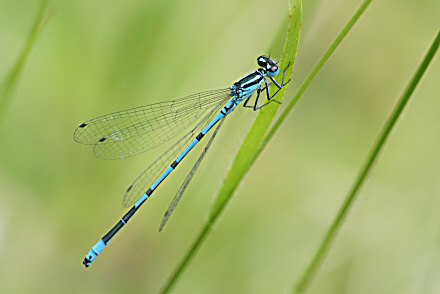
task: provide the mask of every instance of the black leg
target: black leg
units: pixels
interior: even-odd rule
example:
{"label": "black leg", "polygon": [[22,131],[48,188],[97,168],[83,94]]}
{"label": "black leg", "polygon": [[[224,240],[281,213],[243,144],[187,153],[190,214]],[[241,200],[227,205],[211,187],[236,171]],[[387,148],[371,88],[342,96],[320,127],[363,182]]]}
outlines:
{"label": "black leg", "polygon": [[255,102],[253,106],[248,105],[248,103],[251,97],[248,97],[245,101],[243,105],[243,107],[249,108],[253,108],[255,110],[259,109],[257,107],[257,106],[260,95],[262,90],[261,89],[257,89],[257,96]]}
{"label": "black leg", "polygon": [[266,92],[267,100],[270,101],[271,99],[270,89],[269,86],[265,80],[266,88]]}
{"label": "black leg", "polygon": [[243,107],[250,108],[254,107],[253,106],[249,106],[247,105],[251,97],[248,97],[245,101],[243,105]]}
{"label": "black leg", "polygon": [[289,62],[288,66],[284,69],[283,74],[283,76],[282,80],[281,85],[277,82],[276,81],[273,77],[268,77],[270,78],[272,82],[274,82],[276,86],[280,89],[281,89],[290,82],[290,78],[287,82],[284,82],[286,74],[287,69],[290,67],[291,63]]}
{"label": "black leg", "polygon": [[280,85],[273,77],[269,77],[274,84],[280,89],[282,89],[283,85]]}
{"label": "black leg", "polygon": [[[274,99],[273,99],[279,92],[282,88],[290,82],[290,78],[286,83],[285,81],[284,83],[287,70],[290,66],[291,65],[290,61],[289,63],[283,72],[283,77],[280,85],[273,77],[269,77],[271,81],[275,84],[278,89],[277,90],[272,96],[269,88],[271,84],[272,83],[268,83],[265,79],[265,87],[257,90],[257,97],[255,102],[253,108],[254,110],[258,110],[272,102],[277,102],[275,103],[281,104],[281,102]],[[265,91],[268,102],[267,102],[260,106],[258,106],[258,102],[260,95],[262,91]],[[249,101],[250,97],[245,100],[243,107],[252,108],[252,106],[247,105]]]}
{"label": "black leg", "polygon": [[287,69],[290,67],[290,61],[288,65],[283,72],[283,76],[282,80],[281,85],[272,77],[269,77],[274,84],[278,87],[278,89],[273,95],[268,98],[268,100],[272,100],[278,93],[283,87],[289,83],[291,79],[290,79],[286,82],[284,82],[286,74]]}
{"label": "black leg", "polygon": [[269,85],[266,80],[265,83],[266,85],[264,89],[262,90],[266,90],[266,95],[268,102],[267,102],[260,106],[254,109],[257,110],[258,110],[272,102],[276,102],[280,104],[282,103],[274,99],[271,98],[276,95],[271,96],[270,91]]}
{"label": "black leg", "polygon": [[285,84],[284,82],[286,74],[287,69],[291,66],[290,60],[286,68],[284,69],[283,74],[282,84],[281,86],[283,87],[290,82],[291,79],[289,77],[289,79]]}
{"label": "black leg", "polygon": [[254,108],[254,112],[255,111],[259,109],[258,105],[259,97],[260,99],[261,89],[258,89],[257,91],[257,95],[254,105],[253,110]]}
{"label": "black leg", "polygon": [[276,84],[278,88],[278,85],[279,87],[275,93],[269,97],[268,98],[269,101],[271,101],[279,92],[285,85],[279,86],[280,85]]}

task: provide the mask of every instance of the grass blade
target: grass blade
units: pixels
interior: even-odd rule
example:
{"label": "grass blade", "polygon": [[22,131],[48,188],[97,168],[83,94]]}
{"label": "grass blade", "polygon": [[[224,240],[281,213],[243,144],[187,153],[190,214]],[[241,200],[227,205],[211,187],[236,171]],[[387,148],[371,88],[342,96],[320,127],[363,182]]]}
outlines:
{"label": "grass blade", "polygon": [[[258,147],[263,140],[275,116],[279,106],[277,103],[271,103],[260,112],[255,122],[246,137],[240,149],[228,174],[224,184],[220,191],[207,222],[174,273],[168,281],[164,288],[163,292],[169,292],[175,284],[179,277],[183,272],[190,261],[208,235],[213,225],[226,206],[234,191],[250,168],[255,159],[258,151]],[[290,67],[286,74],[287,81],[292,73],[298,49],[298,45],[302,20],[302,0],[289,0],[289,27],[280,63],[280,68],[284,70],[290,62]],[[277,96],[277,100],[281,101],[285,93],[286,88],[283,88]],[[271,88],[273,94],[275,89]]]}
{"label": "grass blade", "polygon": [[365,162],[350,191],[338,213],[326,234],[324,238],[302,277],[299,282],[296,288],[296,293],[303,293],[307,288],[311,280],[315,275],[320,265],[323,261],[341,226],[357,197],[359,191],[366,179],[372,167],[388,138],[391,132],[420,81],[436,53],[439,47],[440,41],[440,30],[434,41],[399,100],[397,104],[394,108],[382,129]]}
{"label": "grass blade", "polygon": [[[257,118],[246,137],[235,158],[231,168],[228,173],[224,183],[213,206],[209,219],[212,221],[216,219],[232,195],[235,190],[249,170],[256,158],[258,151],[258,147],[262,142],[273,120],[280,105],[276,103],[272,103],[260,111]],[[290,62],[290,67],[286,75],[286,80],[290,79],[294,65],[298,48],[299,38],[302,19],[302,1],[295,0],[291,0],[290,4],[294,11],[290,15],[290,21],[288,35],[286,39],[283,55],[281,59],[281,69],[286,68]],[[284,87],[277,96],[277,100],[281,102],[287,87]],[[271,89],[274,94],[275,87]]]}
{"label": "grass blade", "polygon": [[40,4],[39,10],[25,45],[16,62],[13,67],[9,73],[5,78],[2,83],[0,89],[0,122],[2,118],[10,101],[13,94],[14,90],[23,68],[31,51],[37,40],[43,26],[45,18],[47,6],[49,1],[47,0],[42,0]]}
{"label": "grass blade", "polygon": [[302,96],[308,87],[315,78],[322,68],[333,54],[337,48],[354,26],[360,18],[364,13],[373,0],[365,0],[359,7],[345,26],[330,46],[319,62],[311,72],[302,84],[278,119],[269,131],[267,135],[260,146],[258,156],[266,146],[281,125],[287,117],[290,112]]}

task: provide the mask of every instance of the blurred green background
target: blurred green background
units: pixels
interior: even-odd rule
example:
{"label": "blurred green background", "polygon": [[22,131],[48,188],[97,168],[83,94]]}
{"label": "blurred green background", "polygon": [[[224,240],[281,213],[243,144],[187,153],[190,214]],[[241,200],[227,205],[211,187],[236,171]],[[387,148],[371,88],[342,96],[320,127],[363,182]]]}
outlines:
{"label": "blurred green background", "polygon": [[[287,16],[287,1],[240,0],[96,1],[51,1],[43,30],[30,55],[0,124],[0,293],[83,293],[158,292],[198,233],[229,166],[256,114],[242,108],[229,118],[206,160],[164,232],[158,234],[160,219],[190,166],[190,159],[161,188],[90,269],[84,270],[81,261],[90,248],[122,215],[121,198],[125,189],[158,152],[154,152],[121,161],[107,161],[94,158],[92,149],[75,143],[73,137],[74,128],[85,119],[117,110],[170,99],[200,91],[228,86],[256,67],[256,56],[267,52]],[[176,286],[175,293],[285,293],[301,275],[350,187],[376,135],[439,28],[440,2],[435,0],[376,0],[317,78],[246,178],[215,229]],[[321,270],[309,289],[309,293],[440,293],[440,198],[440,66],[438,54],[385,149]],[[314,0],[303,3],[303,25],[297,62],[286,102],[361,2],[346,0],[323,1]],[[9,0],[0,2],[0,82],[6,77],[24,46],[39,7],[39,1]]]}

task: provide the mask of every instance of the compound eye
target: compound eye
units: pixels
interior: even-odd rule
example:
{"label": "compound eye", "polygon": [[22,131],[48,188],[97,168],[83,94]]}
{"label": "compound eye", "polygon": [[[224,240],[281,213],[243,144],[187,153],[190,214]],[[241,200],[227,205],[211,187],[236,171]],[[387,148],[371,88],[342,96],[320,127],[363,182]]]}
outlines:
{"label": "compound eye", "polygon": [[271,72],[276,72],[278,70],[278,66],[272,66],[270,69]]}
{"label": "compound eye", "polygon": [[257,60],[259,66],[264,67],[264,69],[267,65],[267,61],[264,57],[260,56]]}

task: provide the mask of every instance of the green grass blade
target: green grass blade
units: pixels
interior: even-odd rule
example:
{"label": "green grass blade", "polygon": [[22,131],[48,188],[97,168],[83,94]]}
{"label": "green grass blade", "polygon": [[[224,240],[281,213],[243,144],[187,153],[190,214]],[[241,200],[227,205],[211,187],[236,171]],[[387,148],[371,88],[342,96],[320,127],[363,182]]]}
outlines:
{"label": "green grass blade", "polygon": [[[231,168],[228,173],[224,183],[212,208],[210,218],[210,222],[216,219],[226,204],[241,181],[249,170],[256,158],[258,151],[258,147],[262,142],[273,120],[280,105],[277,103],[272,103],[260,111],[256,120],[248,133],[235,158]],[[291,10],[289,28],[281,60],[281,69],[285,69],[290,62],[290,67],[286,75],[286,81],[290,79],[295,62],[298,48],[302,18],[302,1],[290,0]],[[287,87],[284,87],[277,96],[277,101],[282,101],[284,95]],[[272,86],[272,94],[276,90],[275,86]]]}
{"label": "green grass blade", "polygon": [[11,70],[2,82],[0,88],[0,122],[2,118],[10,101],[13,94],[14,90],[23,68],[30,53],[37,40],[43,26],[45,18],[47,6],[49,1],[47,0],[41,0],[40,7],[29,35],[25,45],[16,62]]}
{"label": "green grass blade", "polygon": [[[248,167],[243,174],[237,176],[238,182],[233,182],[228,185],[225,184],[219,194],[220,195],[216,203],[217,207],[222,207],[229,199],[247,172],[267,145],[293,108],[302,96],[305,91],[340,44],[358,21],[373,0],[365,0],[356,11],[346,25],[342,30],[321,59],[309,75],[296,93],[280,116],[275,122],[271,129],[267,133],[263,140],[259,141],[251,141],[252,145],[250,144],[246,147],[256,151],[254,152],[250,152],[250,160],[245,160],[248,158],[242,157],[244,162],[243,166]],[[240,155],[245,155],[245,149],[241,148],[234,164],[241,159]],[[215,205],[211,218],[215,218],[218,210]],[[234,165],[225,181],[229,181]],[[253,127],[261,127],[257,125],[258,121],[257,120]],[[256,150],[254,146],[259,146]],[[241,150],[243,154],[239,154]],[[263,125],[264,128],[267,125]],[[253,128],[252,128],[250,133],[252,132]]]}
{"label": "green grass blade", "polygon": [[333,54],[337,48],[347,35],[352,29],[357,22],[364,13],[370,4],[374,0],[365,0],[359,7],[345,26],[330,46],[319,62],[311,72],[302,84],[293,97],[290,101],[286,108],[281,114],[270,130],[260,146],[259,155],[266,146],[281,125],[287,117],[290,112],[302,96],[308,87],[315,78],[322,68]]}
{"label": "green grass blade", "polygon": [[358,195],[359,191],[366,179],[372,167],[388,138],[391,132],[420,81],[436,53],[439,47],[440,41],[440,30],[434,41],[399,100],[397,104],[394,108],[382,129],[365,162],[350,191],[338,213],[326,234],[324,238],[302,277],[299,282],[296,288],[296,293],[303,293],[307,288],[311,280],[315,275],[319,267],[322,263],[340,228]]}
{"label": "green grass blade", "polygon": [[[208,235],[213,225],[225,207],[231,197],[233,192],[250,168],[258,151],[258,147],[261,143],[275,116],[279,106],[277,103],[272,103],[261,110],[255,122],[246,137],[237,155],[214,205],[209,218],[207,222],[178,267],[165,286],[162,292],[169,292],[172,288]],[[286,81],[290,78],[294,65],[298,49],[298,45],[302,20],[302,0],[289,0],[289,26],[280,63],[280,68],[285,69],[290,62],[290,67],[286,73]],[[281,101],[285,93],[286,87],[277,94],[277,100]],[[272,93],[276,90],[272,88]]]}

